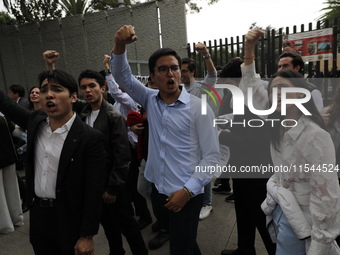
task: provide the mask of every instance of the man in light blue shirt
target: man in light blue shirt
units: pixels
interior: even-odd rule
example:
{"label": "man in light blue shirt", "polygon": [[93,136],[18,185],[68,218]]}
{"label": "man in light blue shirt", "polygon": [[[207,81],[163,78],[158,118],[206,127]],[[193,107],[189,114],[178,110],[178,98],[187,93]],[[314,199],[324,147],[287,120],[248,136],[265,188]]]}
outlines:
{"label": "man in light blue shirt", "polygon": [[155,208],[155,212],[163,219],[162,223],[166,225],[169,230],[170,238],[170,254],[201,254],[196,239],[199,213],[203,202],[203,188],[210,180],[210,176],[205,173],[195,173],[195,169],[203,169],[208,166],[217,166],[219,159],[219,151],[217,131],[213,126],[214,114],[208,105],[206,115],[201,115],[201,100],[187,92],[183,87],[179,86],[181,76],[180,71],[181,60],[175,51],[165,48],[157,50],[149,59],[149,69],[151,77],[158,87],[159,91],[147,88],[132,75],[125,52],[126,45],[137,40],[132,26],[123,26],[115,35],[115,44],[111,60],[111,69],[116,80],[133,99],[145,108],[149,118],[149,144],[148,159],[145,172],[145,177],[154,184],[151,198]]}

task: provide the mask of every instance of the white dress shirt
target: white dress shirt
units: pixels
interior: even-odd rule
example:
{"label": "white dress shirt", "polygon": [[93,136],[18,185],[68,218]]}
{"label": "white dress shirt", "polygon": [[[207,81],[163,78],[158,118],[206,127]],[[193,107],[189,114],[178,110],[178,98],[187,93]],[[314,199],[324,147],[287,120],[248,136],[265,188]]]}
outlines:
{"label": "white dress shirt", "polygon": [[99,114],[100,110],[92,110],[90,114],[86,117],[86,124],[90,125],[89,126],[93,127],[93,125],[95,121]]}
{"label": "white dress shirt", "polygon": [[56,183],[60,157],[64,142],[73,123],[77,114],[73,114],[69,121],[60,128],[58,128],[53,133],[49,124],[49,119],[47,116],[46,122],[42,123],[39,127],[37,133],[37,138],[35,142],[35,160],[34,158],[35,172],[34,181],[35,187],[34,187],[36,195],[41,198],[49,198],[56,199]]}

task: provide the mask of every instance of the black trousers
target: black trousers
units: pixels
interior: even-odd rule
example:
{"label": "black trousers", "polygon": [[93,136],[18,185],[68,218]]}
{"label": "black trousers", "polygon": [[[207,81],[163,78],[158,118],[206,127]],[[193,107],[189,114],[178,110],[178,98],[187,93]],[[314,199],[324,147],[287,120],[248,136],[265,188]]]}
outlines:
{"label": "black trousers", "polygon": [[30,241],[33,247],[35,255],[75,255],[74,247],[79,237],[75,236],[70,238],[65,241],[65,234],[63,240],[61,240],[61,232],[60,234],[57,218],[56,207],[43,208],[45,207],[39,207],[37,202],[34,202],[30,210]]}
{"label": "black trousers", "polygon": [[169,210],[164,207],[167,202],[166,200],[168,196],[159,193],[153,184],[151,195],[151,199],[155,213],[157,218],[165,229],[168,230],[170,237],[170,255],[200,255],[201,253],[198,245],[196,241],[200,210],[203,205],[203,194],[200,194],[191,199],[184,207],[181,211],[176,213]]}
{"label": "black trousers", "polygon": [[131,161],[129,169],[128,182],[127,181],[128,186],[128,190],[131,201],[132,200],[135,210],[135,214],[141,218],[146,220],[151,219],[151,215],[149,210],[147,206],[147,202],[145,198],[139,193],[137,189],[137,185],[139,173],[139,164],[137,156],[137,150],[131,147],[130,145],[131,157]]}
{"label": "black trousers", "polygon": [[266,185],[267,179],[233,179],[233,186],[235,202],[235,207],[237,223],[238,239],[238,248],[243,255],[255,255],[256,253],[254,245],[255,241],[256,228],[258,229],[267,251],[269,255],[275,255],[276,245],[272,242],[266,227],[266,217],[260,206],[266,197]]}
{"label": "black trousers", "polygon": [[133,216],[132,206],[127,197],[126,192],[121,192],[117,196],[117,201],[113,204],[104,204],[103,209],[101,220],[101,223],[103,227],[109,244],[110,250],[110,255],[124,255],[125,251],[123,247],[122,238],[121,233],[125,236],[129,244],[131,250],[134,255],[144,255],[148,254],[144,241],[137,223]]}

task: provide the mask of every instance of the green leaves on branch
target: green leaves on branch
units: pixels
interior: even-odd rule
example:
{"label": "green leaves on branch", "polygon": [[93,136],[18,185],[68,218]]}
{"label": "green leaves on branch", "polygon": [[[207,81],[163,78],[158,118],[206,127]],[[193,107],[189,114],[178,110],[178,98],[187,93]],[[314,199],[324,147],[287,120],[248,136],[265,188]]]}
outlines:
{"label": "green leaves on branch", "polygon": [[28,23],[35,22],[43,20],[47,20],[61,17],[61,10],[57,0],[33,0],[29,1],[21,0],[15,0],[14,3],[10,2],[8,11],[13,14],[16,19],[19,23]]}
{"label": "green leaves on branch", "polygon": [[[119,7],[119,5],[118,0],[92,0],[91,3],[91,8],[94,10],[107,10]],[[130,0],[124,0],[124,4],[127,6],[132,4]]]}
{"label": "green leaves on branch", "polygon": [[[199,13],[202,8],[198,3],[198,0],[186,0],[186,2],[187,6],[190,11],[190,12],[194,13],[195,12]],[[203,0],[204,2],[208,2],[208,5],[211,5],[218,2],[220,0]],[[201,1],[202,3],[202,0]]]}
{"label": "green leaves on branch", "polygon": [[8,12],[12,14],[16,18],[17,22],[21,24],[24,23],[28,23],[35,22],[52,19],[62,17],[61,9],[58,0],[3,0],[4,5]]}
{"label": "green leaves on branch", "polygon": [[334,25],[333,22],[335,18],[340,18],[340,0],[329,0],[325,2],[322,4],[327,4],[328,6],[321,9],[321,11],[326,11],[318,20],[324,25],[326,20],[329,20],[331,26]]}
{"label": "green leaves on branch", "polygon": [[16,19],[13,18],[9,16],[9,14],[5,12],[0,12],[0,25],[15,25],[17,23]]}
{"label": "green leaves on branch", "polygon": [[60,0],[60,4],[63,10],[66,14],[66,16],[70,16],[78,14],[84,14],[88,12],[90,7],[87,0]]}
{"label": "green leaves on branch", "polygon": [[[117,0],[2,0],[4,5],[8,12],[14,16],[17,22],[21,24],[53,19],[60,18],[63,16],[69,16],[79,14],[84,14],[93,10],[107,10],[119,7],[121,1]],[[199,4],[199,2],[206,2],[210,5],[220,1],[218,0],[186,0],[187,8],[192,12],[199,12],[202,8]],[[146,1],[128,0],[124,0],[125,5],[132,5],[140,2],[144,2]]]}

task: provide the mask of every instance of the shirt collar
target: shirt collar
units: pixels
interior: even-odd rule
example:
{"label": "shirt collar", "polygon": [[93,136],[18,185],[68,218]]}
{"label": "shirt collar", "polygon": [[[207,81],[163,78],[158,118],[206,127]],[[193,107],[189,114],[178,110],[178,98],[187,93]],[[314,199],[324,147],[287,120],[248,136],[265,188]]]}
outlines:
{"label": "shirt collar", "polygon": [[[68,132],[70,130],[73,123],[75,119],[76,115],[73,111],[73,114],[71,118],[61,127],[55,130],[54,132],[59,131],[58,133],[61,132],[66,132],[64,131]],[[50,120],[49,122],[49,117],[47,117],[46,120],[46,126],[49,126]]]}
{"label": "shirt collar", "polygon": [[297,125],[294,127],[293,127],[286,132],[286,135],[289,135],[294,141],[298,138],[305,128],[309,123],[310,122],[308,118],[303,115],[302,115],[297,122]]}
{"label": "shirt collar", "polygon": [[185,88],[185,86],[179,85],[180,90],[181,88],[181,93],[178,99],[178,101],[183,102],[181,103],[186,104],[190,102],[190,95]]}
{"label": "shirt collar", "polygon": [[[190,95],[185,88],[184,85],[179,85],[179,90],[180,88],[181,92],[177,100],[176,99],[176,103],[178,101],[184,104],[186,104],[190,102]],[[159,92],[157,93],[157,97],[160,101],[162,99],[159,96]]]}

